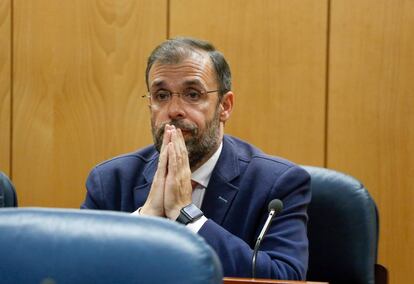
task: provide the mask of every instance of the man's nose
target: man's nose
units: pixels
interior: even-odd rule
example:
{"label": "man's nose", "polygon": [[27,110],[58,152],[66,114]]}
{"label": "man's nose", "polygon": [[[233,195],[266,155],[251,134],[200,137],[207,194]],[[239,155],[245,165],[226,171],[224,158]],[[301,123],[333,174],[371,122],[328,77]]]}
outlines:
{"label": "man's nose", "polygon": [[185,113],[184,104],[181,99],[180,96],[174,95],[173,95],[168,105],[168,113],[169,117],[173,119],[176,118],[180,118],[185,117]]}

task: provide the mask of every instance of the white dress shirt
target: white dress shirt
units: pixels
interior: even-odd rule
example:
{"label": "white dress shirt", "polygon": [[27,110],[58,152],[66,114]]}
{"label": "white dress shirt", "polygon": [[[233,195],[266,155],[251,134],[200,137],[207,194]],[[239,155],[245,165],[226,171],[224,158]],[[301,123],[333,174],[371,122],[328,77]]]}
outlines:
{"label": "white dress shirt", "polygon": [[[205,191],[209,183],[212,173],[221,153],[222,149],[222,141],[220,146],[212,156],[202,166],[192,173],[191,178],[193,181],[197,182],[197,185],[193,191],[192,198],[192,202],[199,208],[201,208],[202,203],[204,199]],[[191,231],[197,233],[203,225],[207,220],[206,216],[202,216],[201,218],[194,222],[186,225]]]}

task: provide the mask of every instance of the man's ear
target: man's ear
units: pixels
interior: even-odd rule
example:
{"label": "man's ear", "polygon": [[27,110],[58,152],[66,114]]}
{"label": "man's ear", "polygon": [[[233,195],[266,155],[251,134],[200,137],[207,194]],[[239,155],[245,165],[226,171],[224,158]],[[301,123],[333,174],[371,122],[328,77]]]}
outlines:
{"label": "man's ear", "polygon": [[234,100],[234,93],[230,91],[223,95],[222,100],[220,104],[220,115],[219,117],[221,122],[225,123],[229,118],[233,108]]}

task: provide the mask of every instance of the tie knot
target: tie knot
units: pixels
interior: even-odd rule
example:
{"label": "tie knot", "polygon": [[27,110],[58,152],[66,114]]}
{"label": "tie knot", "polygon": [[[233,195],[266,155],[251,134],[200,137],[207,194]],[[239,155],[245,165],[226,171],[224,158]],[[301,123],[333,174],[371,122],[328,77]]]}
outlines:
{"label": "tie knot", "polygon": [[196,181],[192,180],[191,181],[191,182],[192,187],[193,191],[198,184]]}

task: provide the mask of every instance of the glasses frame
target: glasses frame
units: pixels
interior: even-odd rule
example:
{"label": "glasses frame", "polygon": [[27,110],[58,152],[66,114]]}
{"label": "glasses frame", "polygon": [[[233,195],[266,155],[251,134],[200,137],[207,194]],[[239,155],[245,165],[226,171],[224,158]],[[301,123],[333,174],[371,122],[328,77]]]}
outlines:
{"label": "glasses frame", "polygon": [[[171,101],[173,96],[175,95],[180,98],[180,100],[184,103],[188,105],[198,105],[201,103],[190,103],[182,99],[181,97],[183,94],[183,92],[173,92],[166,90],[167,91],[170,93],[171,97],[171,99],[165,104],[169,104]],[[150,106],[154,106],[154,104],[151,103],[152,99],[151,93],[148,91],[147,95],[140,96],[143,98],[148,98],[150,102]],[[200,92],[201,95],[207,95],[211,93],[220,92],[220,91],[218,88],[217,90],[213,90]],[[160,107],[160,105],[155,105],[155,106]]]}

